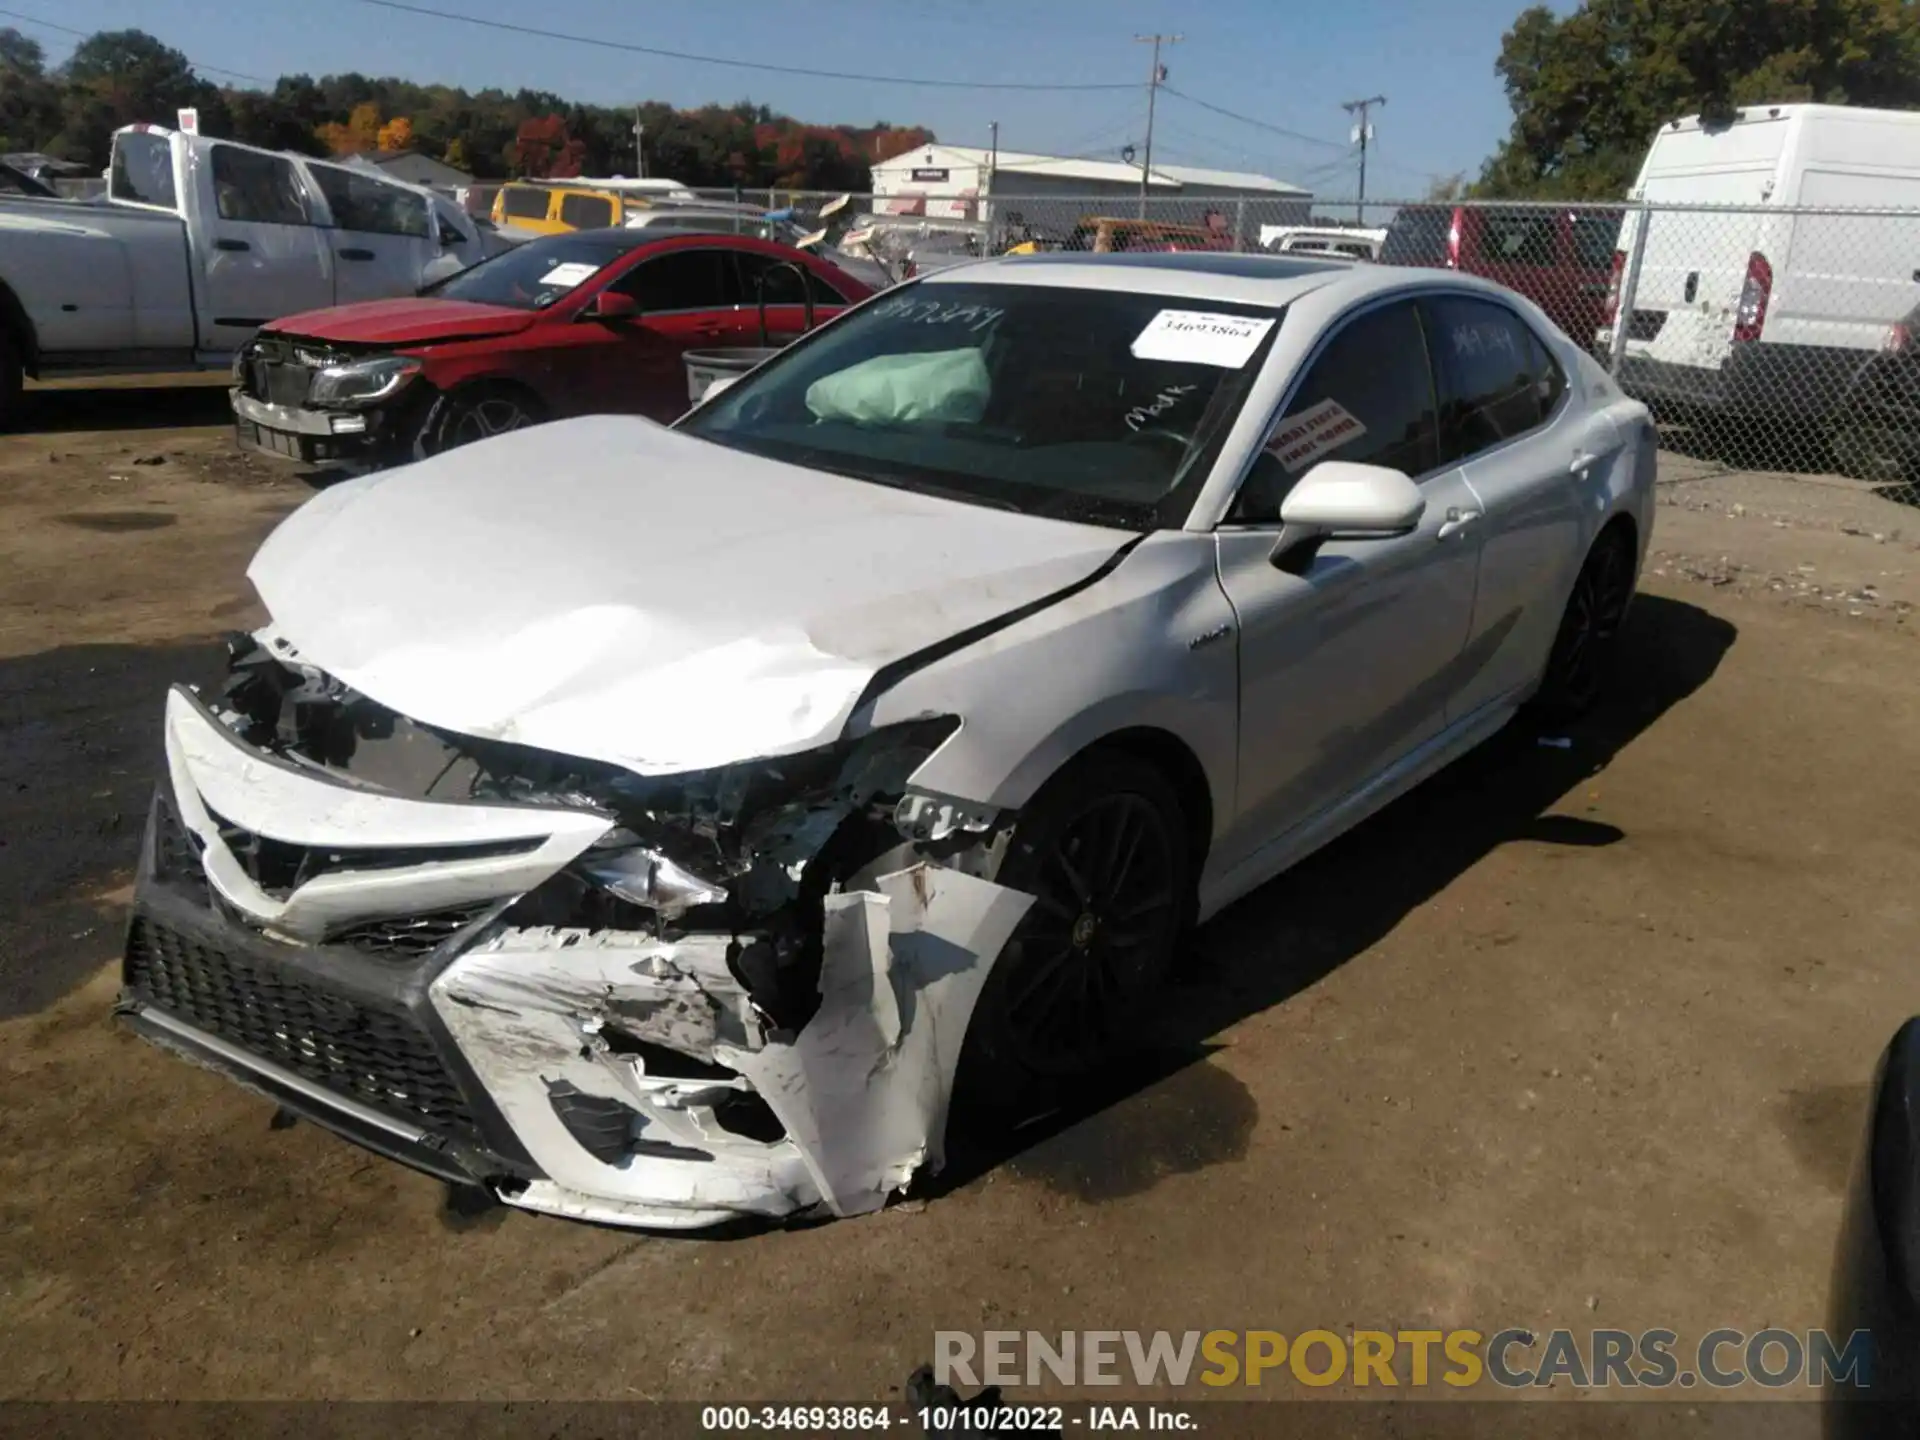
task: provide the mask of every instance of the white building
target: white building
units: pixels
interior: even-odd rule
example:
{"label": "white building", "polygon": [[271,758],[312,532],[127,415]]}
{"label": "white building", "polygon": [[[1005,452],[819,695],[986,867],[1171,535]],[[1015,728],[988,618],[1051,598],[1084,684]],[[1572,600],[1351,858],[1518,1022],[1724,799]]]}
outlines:
{"label": "white building", "polygon": [[[932,143],[871,167],[876,210],[955,218],[1006,219],[1010,211],[1019,210],[1029,221],[1062,224],[1066,210],[1086,211],[1086,206],[1034,202],[1107,201],[1103,208],[1125,217],[1136,215],[1141,186],[1141,166],[1122,162],[1068,158]],[[1232,220],[1239,211],[1244,233],[1255,234],[1259,224],[1305,223],[1313,198],[1306,189],[1263,175],[1155,162],[1147,187],[1150,216],[1169,222],[1198,224],[1209,200]]]}

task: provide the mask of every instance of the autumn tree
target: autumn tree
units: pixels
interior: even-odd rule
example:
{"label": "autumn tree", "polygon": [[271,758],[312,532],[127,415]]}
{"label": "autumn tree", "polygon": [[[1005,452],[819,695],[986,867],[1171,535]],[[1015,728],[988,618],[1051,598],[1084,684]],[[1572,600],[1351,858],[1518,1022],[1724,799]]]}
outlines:
{"label": "autumn tree", "polygon": [[1523,11],[1505,35],[1497,65],[1514,116],[1509,135],[1483,168],[1477,191],[1493,196],[1618,197],[1629,187],[1652,136],[1666,121],[1689,114],[1726,115],[1741,104],[1814,101],[1894,108],[1920,107],[1920,10],[1906,0],[1587,0],[1563,18],[1542,4]]}
{"label": "autumn tree", "polygon": [[570,136],[564,119],[557,113],[522,122],[516,136],[513,161],[517,173],[530,178],[570,178],[579,176],[586,149],[583,142]]}
{"label": "autumn tree", "polygon": [[413,148],[414,136],[412,123],[406,116],[398,116],[380,127],[377,133],[377,148],[384,152],[404,151]]}

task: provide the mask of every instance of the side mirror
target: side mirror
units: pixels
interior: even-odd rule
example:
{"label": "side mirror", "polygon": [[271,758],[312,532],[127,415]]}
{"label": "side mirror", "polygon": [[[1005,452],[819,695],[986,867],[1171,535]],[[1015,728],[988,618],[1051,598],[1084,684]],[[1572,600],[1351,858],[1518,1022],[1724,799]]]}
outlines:
{"label": "side mirror", "polygon": [[1282,531],[1272,557],[1276,564],[1301,549],[1332,539],[1364,540],[1393,538],[1415,531],[1424,513],[1427,500],[1407,474],[1389,467],[1330,460],[1320,462],[1288,493],[1281,507]]}
{"label": "side mirror", "polygon": [[610,291],[601,291],[589,304],[584,313],[586,317],[600,321],[609,321],[631,319],[642,314],[640,304],[631,295]]}

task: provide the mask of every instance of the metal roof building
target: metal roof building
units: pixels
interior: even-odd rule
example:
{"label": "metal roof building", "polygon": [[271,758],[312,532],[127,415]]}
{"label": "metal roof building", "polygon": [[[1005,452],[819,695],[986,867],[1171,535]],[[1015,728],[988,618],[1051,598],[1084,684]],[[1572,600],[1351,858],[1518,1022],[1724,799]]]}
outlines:
{"label": "metal roof building", "polygon": [[[1133,202],[1121,214],[1134,215],[1141,189],[1141,166],[1121,161],[1060,157],[1005,150],[995,153],[979,147],[930,144],[872,166],[872,184],[878,210],[963,218],[990,218],[981,211],[1020,209],[1031,217],[1037,202],[1110,200]],[[1311,191],[1265,175],[1155,162],[1146,188],[1154,218],[1197,223],[1208,202],[1233,201],[1216,208],[1241,211],[1256,224],[1305,223],[1312,203]]]}

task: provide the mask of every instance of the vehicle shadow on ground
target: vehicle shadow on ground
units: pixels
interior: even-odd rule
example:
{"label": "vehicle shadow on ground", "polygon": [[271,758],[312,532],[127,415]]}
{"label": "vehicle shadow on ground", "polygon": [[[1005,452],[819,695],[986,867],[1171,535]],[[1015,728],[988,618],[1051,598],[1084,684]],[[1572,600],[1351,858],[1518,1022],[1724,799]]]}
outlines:
{"label": "vehicle shadow on ground", "polygon": [[79,388],[37,389],[26,394],[27,408],[20,428],[26,432],[48,434],[90,431],[125,431],[231,425],[232,415],[227,390],[219,384],[183,384],[173,380],[148,384],[140,383]]}
{"label": "vehicle shadow on ground", "polygon": [[1212,1038],[1241,1019],[1286,1002],[1391,933],[1401,920],[1496,848],[1517,841],[1596,848],[1625,838],[1616,827],[1553,811],[1628,745],[1709,680],[1736,637],[1733,625],[1685,602],[1645,594],[1636,600],[1622,639],[1621,662],[1607,702],[1576,725],[1548,737],[1524,718],[1358,828],[1217,916],[1199,932],[1157,1018],[1147,1058],[1082,1103],[1026,1126],[1005,1142],[957,1141],[935,1190],[953,1190],[1002,1163],[1092,1201],[1145,1188],[1165,1176],[1234,1158],[1244,1149],[1258,1115],[1243,1086],[1220,1067],[1198,1064],[1217,1048]]}
{"label": "vehicle shadow on ground", "polygon": [[162,755],[161,719],[167,686],[178,681],[213,684],[225,666],[222,646],[204,642],[146,647],[123,645],[76,646],[0,661],[0,1020],[39,1011],[73,990],[119,952],[124,906],[108,894],[131,875]]}

